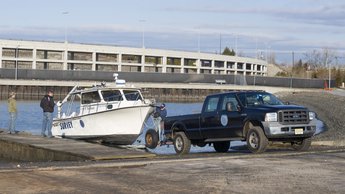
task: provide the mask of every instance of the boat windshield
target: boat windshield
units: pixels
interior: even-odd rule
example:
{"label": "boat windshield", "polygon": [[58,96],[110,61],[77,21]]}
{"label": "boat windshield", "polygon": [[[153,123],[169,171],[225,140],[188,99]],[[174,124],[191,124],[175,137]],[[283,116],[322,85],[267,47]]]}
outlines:
{"label": "boat windshield", "polygon": [[123,98],[120,91],[118,90],[109,90],[107,91],[102,91],[102,94],[104,101],[108,102],[111,101],[122,101],[123,99]]}
{"label": "boat windshield", "polygon": [[99,95],[98,92],[99,91],[92,91],[94,92],[90,92],[82,93],[82,104],[98,103],[101,100]]}
{"label": "boat windshield", "polygon": [[123,92],[125,96],[125,98],[129,101],[133,101],[142,100],[142,98],[140,92],[137,90],[123,90]]}

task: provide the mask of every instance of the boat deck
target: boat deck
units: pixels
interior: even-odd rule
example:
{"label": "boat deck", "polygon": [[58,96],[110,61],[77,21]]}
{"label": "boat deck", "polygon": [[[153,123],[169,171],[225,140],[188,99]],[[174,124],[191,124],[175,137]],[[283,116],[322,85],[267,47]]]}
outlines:
{"label": "boat deck", "polygon": [[109,147],[98,144],[68,139],[52,138],[44,138],[39,136],[27,135],[11,135],[2,133],[0,136],[0,158],[3,158],[18,161],[72,161],[95,160],[108,160],[119,159],[142,158],[154,157],[155,155],[144,150],[114,147]]}

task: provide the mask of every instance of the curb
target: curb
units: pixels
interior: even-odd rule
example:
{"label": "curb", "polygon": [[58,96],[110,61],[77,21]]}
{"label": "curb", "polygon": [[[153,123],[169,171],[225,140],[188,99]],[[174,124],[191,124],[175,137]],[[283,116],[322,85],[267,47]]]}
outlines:
{"label": "curb", "polygon": [[345,140],[336,140],[334,141],[312,141],[312,145],[321,146],[337,146],[342,147],[340,146],[345,146]]}

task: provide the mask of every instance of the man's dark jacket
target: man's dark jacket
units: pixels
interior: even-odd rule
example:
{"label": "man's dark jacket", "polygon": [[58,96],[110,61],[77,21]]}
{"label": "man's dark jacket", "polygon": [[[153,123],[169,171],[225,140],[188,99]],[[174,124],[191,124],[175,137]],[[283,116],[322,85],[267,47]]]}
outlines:
{"label": "man's dark jacket", "polygon": [[55,105],[53,97],[48,96],[50,95],[45,95],[42,99],[40,105],[40,106],[43,110],[43,112],[52,112],[50,113],[54,112],[54,107]]}

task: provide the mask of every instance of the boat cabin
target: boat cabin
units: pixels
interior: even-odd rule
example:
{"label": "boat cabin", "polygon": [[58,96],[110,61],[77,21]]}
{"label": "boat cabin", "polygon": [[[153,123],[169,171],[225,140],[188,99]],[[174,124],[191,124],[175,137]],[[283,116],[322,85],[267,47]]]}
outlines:
{"label": "boat cabin", "polygon": [[[122,88],[100,87],[95,87],[86,89],[76,90],[70,94],[68,102],[70,104],[63,114],[61,118],[79,116],[106,111],[114,109],[136,106],[140,106],[140,105],[144,104],[143,97],[139,89],[135,88]],[[76,110],[76,112],[72,112],[72,109]]]}

